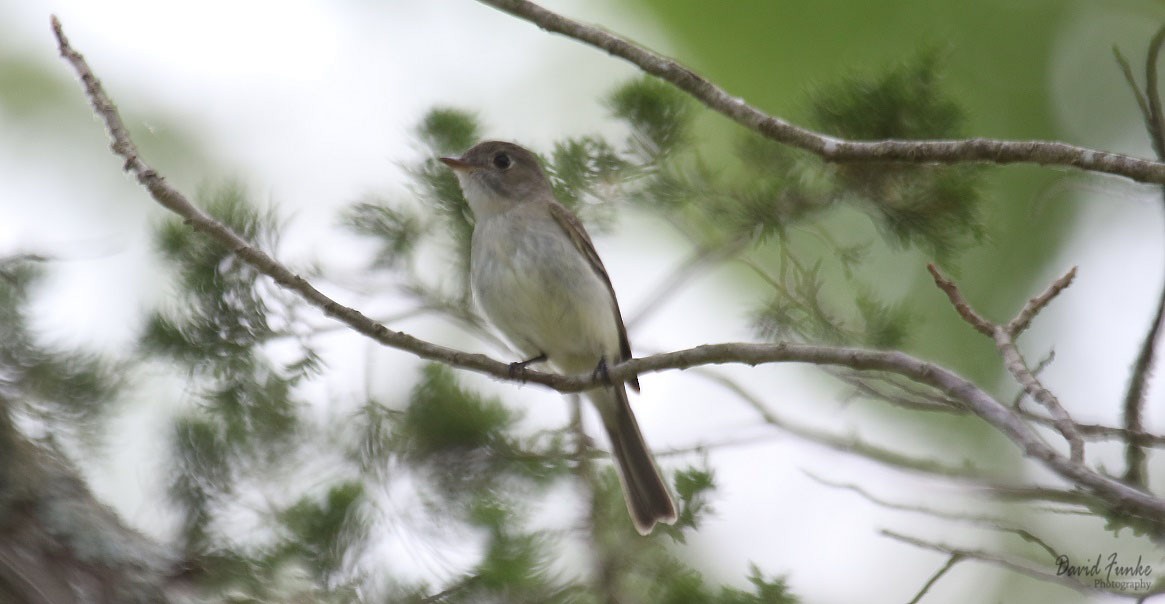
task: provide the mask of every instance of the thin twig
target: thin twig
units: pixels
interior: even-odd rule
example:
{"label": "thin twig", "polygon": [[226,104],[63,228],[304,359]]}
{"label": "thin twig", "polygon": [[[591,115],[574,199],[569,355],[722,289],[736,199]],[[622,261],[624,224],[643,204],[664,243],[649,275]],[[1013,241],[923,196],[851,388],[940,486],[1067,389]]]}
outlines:
{"label": "thin twig", "polygon": [[777,415],[757,396],[734,380],[710,368],[698,367],[693,370],[703,377],[729,390],[756,411],[766,423],[778,429],[815,444],[881,464],[892,469],[951,480],[996,499],[1012,501],[1041,501],[1093,507],[1099,503],[1099,499],[1082,491],[1033,486],[1019,486],[990,481],[985,472],[968,462],[958,465],[947,464],[930,459],[919,458],[865,442],[856,436],[846,437],[791,422]]}
{"label": "thin twig", "polygon": [[945,277],[932,262],[926,266],[937,286],[945,293],[958,314],[970,325],[982,334],[993,338],[995,330],[994,324],[977,313],[969,304],[958,289],[954,282]]}
{"label": "thin twig", "polygon": [[639,307],[625,321],[626,329],[631,332],[636,327],[662,304],[674,298],[675,291],[705,270],[712,268],[740,252],[748,243],[748,239],[738,239],[721,245],[700,247],[671,271],[667,275]]}
{"label": "thin twig", "polygon": [[[1131,373],[1122,408],[1122,424],[1131,433],[1143,432],[1143,411],[1150,373],[1155,361],[1157,341],[1165,324],[1165,287],[1163,287],[1150,327],[1142,343]],[[1165,157],[1165,121],[1158,87],[1157,64],[1162,45],[1165,41],[1165,25],[1157,31],[1151,40],[1146,63],[1146,85],[1143,98],[1147,101],[1146,127],[1153,146],[1159,158]],[[1125,457],[1126,465],[1125,480],[1131,484],[1142,486],[1146,485],[1147,457],[1140,439],[1130,438],[1126,443]],[[1142,98],[1139,93],[1134,93],[1140,103]]]}
{"label": "thin twig", "polygon": [[1146,130],[1152,130],[1152,121],[1151,112],[1147,100],[1141,90],[1133,72],[1130,64],[1126,57],[1122,54],[1118,47],[1114,46],[1112,49],[1116,60],[1136,101],[1146,125]]}
{"label": "thin twig", "polygon": [[[1082,438],[1092,441],[1115,440],[1127,440],[1131,438],[1136,438],[1145,446],[1151,446],[1155,448],[1165,447],[1165,436],[1147,432],[1131,432],[1124,428],[1110,426],[1098,424],[1092,424],[1073,422],[1075,428]],[[1020,409],[1019,414],[1025,419],[1048,427],[1055,428],[1055,419]]]}
{"label": "thin twig", "polygon": [[942,553],[951,556],[957,555],[962,558],[973,559],[993,564],[1042,581],[1060,584],[1081,592],[1093,592],[1100,591],[1088,585],[1066,576],[1062,576],[1036,569],[996,554],[972,549],[954,547],[923,540],[883,528],[879,533],[889,538],[921,548]]}
{"label": "thin twig", "polygon": [[[1156,356],[1156,345],[1165,322],[1165,289],[1163,287],[1149,331],[1146,335],[1134,364],[1122,408],[1122,424],[1130,435],[1143,432],[1143,409],[1148,388],[1148,381]],[[1143,448],[1145,444],[1140,438],[1131,437],[1127,440],[1125,454],[1126,470],[1124,479],[1131,484],[1145,486],[1147,455]]]}
{"label": "thin twig", "polygon": [[1016,316],[1006,326],[1007,333],[1013,338],[1017,337],[1028,328],[1033,318],[1049,303],[1065,289],[1071,285],[1077,273],[1077,267],[1074,266],[1062,276],[1051,283],[1045,291],[1030,299]]}
{"label": "thin twig", "polygon": [[[915,388],[907,383],[900,383],[889,376],[876,374],[866,375],[842,369],[827,371],[835,378],[853,387],[856,394],[884,402],[893,406],[914,411],[931,412],[965,415],[969,412],[957,401]],[[883,389],[875,384],[886,384],[887,388]]]}
{"label": "thin twig", "polygon": [[1021,487],[997,484],[991,485],[985,484],[978,487],[986,495],[1002,501],[1019,502],[1039,501],[1051,503],[1056,503],[1094,508],[1100,504],[1100,500],[1091,494],[1078,490],[1036,486]]}
{"label": "thin twig", "polygon": [[686,455],[694,453],[702,453],[712,450],[719,450],[729,448],[750,446],[770,442],[782,438],[780,433],[767,433],[744,437],[730,438],[714,441],[705,441],[687,446],[658,450],[654,451],[656,459],[669,457]]}
{"label": "thin twig", "polygon": [[936,582],[959,562],[965,559],[964,556],[958,553],[952,553],[949,557],[946,563],[935,572],[921,588],[917,593],[907,604],[916,604],[922,600]]}
{"label": "thin twig", "polygon": [[1057,397],[1048,389],[1042,383],[1027,366],[1026,362],[1011,336],[1004,327],[1000,326],[995,329],[994,340],[1008,370],[1028,394],[1047,409],[1056,428],[1069,444],[1071,460],[1082,464],[1084,460],[1084,441],[1074,421],[1060,403]]}
{"label": "thin twig", "polygon": [[[1036,367],[1031,370],[1033,375],[1039,376],[1055,359],[1055,352],[1053,348],[1048,354],[1037,362]],[[1026,394],[1026,390],[1021,387],[1013,399],[1011,407],[1016,409],[1022,414],[1026,413],[1022,405],[1023,398]]]}
{"label": "thin twig", "polygon": [[1006,525],[1001,519],[969,514],[953,513],[917,505],[902,504],[886,500],[875,495],[855,484],[835,482],[806,472],[809,477],[815,481],[826,486],[852,492],[874,504],[889,509],[922,514],[942,519],[966,523],[976,526],[1000,532],[1013,534],[1027,542],[1035,544],[1049,554],[1052,559],[1056,559],[1058,552],[1042,539],[1025,529]]}
{"label": "thin twig", "polygon": [[1126,177],[1139,182],[1165,184],[1165,164],[1143,159],[1051,141],[1013,141],[978,138],[958,140],[885,140],[873,142],[840,139],[802,128],[763,112],[734,96],[697,73],[673,60],[648,50],[626,39],[594,26],[582,24],[526,0],[478,0],[483,3],[530,22],[547,31],[564,35],[595,47],[635,64],[645,72],[671,83],[711,109],[772,140],[811,152],[826,160],[839,162],[984,163],[1004,164],[1019,163],[1065,166]]}
{"label": "thin twig", "polygon": [[1158,85],[1158,72],[1157,65],[1162,46],[1165,42],[1165,26],[1161,26],[1151,39],[1147,53],[1145,95],[1148,101],[1150,118],[1149,133],[1155,150],[1159,159],[1165,157],[1165,114],[1163,114],[1162,105]]}
{"label": "thin twig", "polygon": [[955,465],[943,463],[932,459],[915,457],[890,449],[869,443],[856,436],[844,436],[792,422],[776,414],[756,395],[732,379],[709,368],[702,367],[694,369],[698,374],[730,391],[756,412],[764,422],[778,429],[818,445],[876,462],[899,470],[978,482],[984,480],[985,473],[969,463]]}

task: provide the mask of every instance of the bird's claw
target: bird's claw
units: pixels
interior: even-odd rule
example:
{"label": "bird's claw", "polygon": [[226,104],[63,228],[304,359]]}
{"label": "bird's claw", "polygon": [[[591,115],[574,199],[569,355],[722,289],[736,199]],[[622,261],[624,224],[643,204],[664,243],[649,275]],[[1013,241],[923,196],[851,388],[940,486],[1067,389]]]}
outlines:
{"label": "bird's claw", "polygon": [[521,379],[524,383],[527,366],[533,363],[545,361],[548,357],[543,353],[531,358],[523,361],[510,363],[508,372],[510,379]]}
{"label": "bird's claw", "polygon": [[607,362],[605,358],[601,358],[592,373],[592,379],[600,379],[608,386],[614,385],[609,374]]}

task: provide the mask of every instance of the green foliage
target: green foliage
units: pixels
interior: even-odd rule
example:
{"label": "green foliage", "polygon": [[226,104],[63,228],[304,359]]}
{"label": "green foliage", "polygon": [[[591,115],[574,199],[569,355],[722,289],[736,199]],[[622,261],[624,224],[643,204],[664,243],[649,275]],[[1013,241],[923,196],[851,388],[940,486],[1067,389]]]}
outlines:
{"label": "green foliage", "polygon": [[[493,595],[513,594],[526,601],[542,601],[552,590],[545,568],[550,554],[541,538],[526,534],[511,534],[504,529],[491,532],[487,551],[474,573],[477,579],[471,591]],[[474,597],[465,601],[475,601]]]}
{"label": "green foliage", "polygon": [[863,76],[851,76],[831,85],[824,86],[812,95],[812,122],[828,133],[841,137],[862,140],[944,138],[961,137],[965,119],[961,106],[945,92],[941,82],[942,54],[936,49],[925,49],[914,58],[874,78]]}
{"label": "green foliage", "polygon": [[625,178],[630,164],[618,154],[607,141],[594,137],[582,137],[561,141],[556,143],[547,168],[558,200],[575,211],[580,209],[580,202],[587,196],[598,196],[602,198],[602,188],[617,188]]}
{"label": "green foliage", "polygon": [[516,418],[499,401],[482,399],[458,387],[451,369],[441,364],[429,364],[422,371],[421,381],[413,391],[409,407],[404,414],[401,428],[408,441],[406,447],[418,455],[425,456],[485,447],[493,443],[500,432],[512,425]]}
{"label": "green foliage", "polygon": [[693,468],[689,468],[675,472],[674,480],[675,492],[679,499],[680,514],[675,524],[667,529],[669,534],[678,541],[684,542],[684,529],[697,530],[701,519],[712,512],[708,499],[716,488],[712,472]]}
{"label": "green foliage", "polygon": [[374,239],[378,242],[378,250],[372,262],[373,267],[381,269],[395,269],[406,263],[412,256],[420,239],[425,233],[423,221],[420,217],[408,211],[391,207],[383,199],[369,199],[352,205],[343,212],[341,219],[343,225],[356,234]]}
{"label": "green foliage", "polygon": [[692,100],[669,84],[648,76],[642,76],[619,87],[608,96],[607,104],[615,117],[627,122],[632,129],[632,136],[629,142],[632,153],[646,160],[657,160],[671,153],[689,140],[689,133],[694,113],[694,105]]}
{"label": "green foliage", "polygon": [[[484,499],[493,502],[493,491],[499,483],[509,483],[516,492],[536,492],[570,470],[564,462],[565,443],[561,438],[550,437],[516,438],[513,432],[519,416],[495,399],[486,399],[459,386],[454,373],[445,365],[429,364],[422,369],[419,383],[412,391],[408,405],[403,413],[391,415],[391,439],[385,447],[405,457],[412,463],[424,467],[445,496],[455,500],[465,500],[471,510]],[[482,508],[469,513],[469,518],[476,518]]]}
{"label": "green foliage", "polygon": [[784,578],[766,579],[759,568],[753,564],[748,578],[754,589],[752,593],[725,587],[722,592],[721,601],[725,604],[794,604],[797,600],[786,585]]}
{"label": "green foliage", "polygon": [[818,160],[754,133],[748,132],[743,134],[737,146],[737,153],[744,171],[744,177],[735,179],[736,192],[726,199],[727,203],[716,206],[716,211],[732,217],[726,226],[733,232],[741,234],[756,234],[761,243],[771,236],[784,234],[786,227],[810,223],[821,218],[824,212],[838,205],[841,201],[836,194],[836,185],[830,173],[822,167]]}
{"label": "green foliage", "polygon": [[908,307],[904,304],[889,305],[876,299],[873,293],[866,291],[858,292],[856,300],[856,305],[864,324],[864,331],[861,338],[863,343],[873,348],[890,349],[899,348],[904,345],[908,334],[907,326],[912,323],[912,316]]}
{"label": "green foliage", "polygon": [[[171,444],[176,467],[171,476],[170,494],[183,513],[186,545],[192,552],[207,553],[218,540],[212,529],[218,508],[233,496],[239,482],[262,479],[267,469],[297,444],[291,437],[300,431],[299,404],[293,393],[295,385],[320,369],[317,355],[308,347],[302,347],[300,357],[289,364],[274,363],[264,351],[264,343],[280,336],[271,324],[286,321],[287,309],[280,298],[265,291],[257,273],[220,245],[197,233],[179,220],[170,220],[158,226],[157,248],[177,276],[174,306],[153,314],[141,337],[141,349],[153,359],[167,359],[186,370],[189,382],[185,391],[195,405],[176,425]],[[205,205],[208,212],[250,240],[270,250],[278,236],[275,217],[255,211],[238,185],[227,185],[211,193]]]}
{"label": "green foliage", "polygon": [[430,110],[422,120],[416,131],[418,139],[424,144],[429,151],[438,156],[458,156],[481,139],[479,123],[473,115],[458,109],[441,107]]}
{"label": "green foliage", "polygon": [[[227,362],[245,359],[252,343],[257,339],[272,336],[274,331],[269,327],[267,302],[255,287],[258,272],[239,260],[225,247],[193,230],[181,220],[169,219],[160,226],[156,240],[157,249],[174,268],[178,278],[178,290],[184,298],[173,312],[152,317],[143,338],[143,344],[147,352],[169,356],[179,362],[198,363],[200,359],[212,358]],[[270,249],[276,240],[274,217],[262,215],[249,206],[238,184],[229,184],[211,194],[206,210],[248,240]]]}
{"label": "green foliage", "polygon": [[473,221],[471,211],[463,196],[456,178],[452,171],[438,161],[441,156],[458,156],[479,140],[479,128],[477,120],[469,113],[453,109],[444,108],[430,111],[423,120],[417,134],[425,146],[426,158],[406,168],[413,181],[412,189],[422,206],[433,211],[443,224],[439,232],[447,233],[455,248],[454,272],[461,277],[459,297],[463,299],[468,297],[468,285],[467,278],[470,240]]}
{"label": "green foliage", "polygon": [[170,495],[183,507],[184,534],[187,540],[187,547],[195,552],[209,547],[208,539],[209,524],[211,520],[211,505],[216,494],[228,493],[233,489],[230,450],[221,425],[203,418],[188,417],[179,419],[174,427],[173,446],[177,452],[174,475],[170,485]]}
{"label": "green foliage", "polygon": [[[984,233],[979,211],[979,170],[972,167],[941,167],[910,164],[849,163],[837,166],[839,194],[852,195],[862,200],[890,238],[901,245],[919,245],[943,260],[968,243],[981,240]],[[930,50],[876,78],[853,77],[823,88],[812,96],[812,122],[823,131],[842,137],[863,140],[904,139],[951,139],[963,136],[964,115],[958,103],[944,91],[940,77],[942,60],[938,52]]]}
{"label": "green foliage", "polygon": [[324,581],[340,569],[344,554],[352,545],[345,538],[345,530],[363,498],[363,484],[350,482],[337,485],[328,490],[322,502],[308,496],[280,514],[281,522],[290,532],[286,548],[300,558],[309,562],[318,578]]}
{"label": "green foliage", "polygon": [[749,580],[753,587],[752,592],[723,586],[718,590],[708,585],[702,576],[692,571],[679,571],[666,583],[661,584],[657,596],[652,601],[664,604],[794,604],[799,601],[789,590],[782,577],[768,581],[754,565],[750,570]]}
{"label": "green foliage", "polygon": [[125,386],[124,374],[127,363],[91,352],[44,343],[31,329],[27,319],[36,286],[44,276],[40,257],[16,256],[0,260],[0,397],[17,402],[21,411],[74,430],[86,444],[97,445],[98,426],[92,424],[101,418]]}

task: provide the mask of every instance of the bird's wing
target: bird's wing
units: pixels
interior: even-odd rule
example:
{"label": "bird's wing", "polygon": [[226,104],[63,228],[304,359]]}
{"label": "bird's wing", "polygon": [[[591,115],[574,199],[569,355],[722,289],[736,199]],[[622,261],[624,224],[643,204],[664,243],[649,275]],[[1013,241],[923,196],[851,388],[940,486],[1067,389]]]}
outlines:
{"label": "bird's wing", "polygon": [[[580,253],[585,257],[592,268],[606,285],[609,291],[619,333],[621,356],[620,361],[631,359],[631,351],[625,327],[611,280],[593,244],[582,223],[574,213],[556,201],[551,201],[549,205],[551,215],[569,238]],[[627,381],[636,391],[641,390],[637,378]]]}

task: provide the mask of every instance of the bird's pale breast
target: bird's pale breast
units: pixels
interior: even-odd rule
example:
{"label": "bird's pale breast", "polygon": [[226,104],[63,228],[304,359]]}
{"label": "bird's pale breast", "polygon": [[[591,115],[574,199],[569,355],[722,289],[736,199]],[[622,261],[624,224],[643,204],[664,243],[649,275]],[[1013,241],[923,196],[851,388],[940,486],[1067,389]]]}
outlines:
{"label": "bird's pale breast", "polygon": [[545,352],[552,364],[564,372],[579,373],[593,369],[601,357],[618,359],[619,341],[612,297],[606,285],[551,217],[506,220],[504,214],[479,221],[474,230],[471,255],[471,284],[478,303],[491,322],[526,355],[532,357]]}

